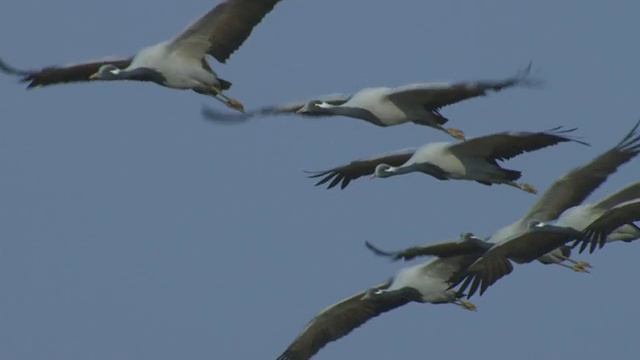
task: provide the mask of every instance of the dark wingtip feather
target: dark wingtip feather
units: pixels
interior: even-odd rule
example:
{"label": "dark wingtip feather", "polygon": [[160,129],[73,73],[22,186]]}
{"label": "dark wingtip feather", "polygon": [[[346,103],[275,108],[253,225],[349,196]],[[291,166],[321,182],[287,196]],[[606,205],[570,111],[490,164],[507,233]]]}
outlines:
{"label": "dark wingtip feather", "polygon": [[20,78],[18,81],[21,83],[29,83],[26,87],[27,89],[35,87],[36,85],[34,82],[34,73],[29,71],[18,69],[10,65],[0,58],[0,71],[8,75],[15,76],[19,76]]}
{"label": "dark wingtip feather", "polygon": [[637,142],[640,140],[640,134],[636,134],[637,129],[640,125],[640,119],[629,132],[618,144],[615,148],[621,150],[633,152],[640,151],[640,143]]}
{"label": "dark wingtip feather", "polygon": [[326,171],[304,171],[305,173],[310,174],[307,178],[315,178],[324,177],[313,186],[319,186],[331,181],[327,186],[327,189],[331,189],[335,187],[339,184],[341,189],[345,189],[351,181],[352,179],[343,175],[338,172],[331,170]]}
{"label": "dark wingtip feather", "polygon": [[0,71],[4,72],[6,74],[10,75],[25,76],[29,76],[30,74],[28,71],[20,70],[11,66],[4,61],[4,60],[0,58]]}
{"label": "dark wingtip feather", "polygon": [[[342,177],[337,174],[336,174],[332,181],[331,182],[328,186],[327,188],[330,189],[334,187],[341,182],[342,178]],[[335,175],[333,174],[332,174],[328,177],[332,177]]]}
{"label": "dark wingtip feather", "polygon": [[393,261],[394,260],[398,260],[398,256],[397,258],[398,253],[394,252],[390,252],[382,250],[374,245],[367,241],[365,241],[365,246],[376,255],[381,256],[387,257],[391,257]]}
{"label": "dark wingtip feather", "polygon": [[311,174],[313,175],[309,175],[308,178],[316,178],[321,176],[327,173],[325,172],[327,171],[310,171],[304,170],[302,171],[307,174]]}
{"label": "dark wingtip feather", "polygon": [[579,140],[582,137],[574,136],[562,136],[562,135],[570,133],[572,133],[579,129],[576,127],[568,129],[563,129],[562,125],[557,127],[553,128],[545,131],[545,133],[555,135],[559,137],[561,141],[571,141],[590,147],[592,146],[589,143]]}
{"label": "dark wingtip feather", "polygon": [[544,81],[540,79],[535,79],[530,77],[533,61],[529,61],[529,62],[525,68],[518,71],[515,76],[511,78],[509,85],[525,85],[529,87],[541,87],[544,85]]}
{"label": "dark wingtip feather", "polygon": [[478,289],[481,284],[481,280],[480,277],[476,276],[474,276],[470,278],[470,282],[472,280],[471,286],[468,292],[468,294],[467,298],[469,299],[476,293]]}

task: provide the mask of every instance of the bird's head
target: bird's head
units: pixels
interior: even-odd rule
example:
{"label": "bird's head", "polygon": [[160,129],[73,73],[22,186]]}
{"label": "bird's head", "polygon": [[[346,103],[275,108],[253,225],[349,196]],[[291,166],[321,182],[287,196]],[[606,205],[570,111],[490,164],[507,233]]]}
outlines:
{"label": "bird's head", "polygon": [[330,106],[329,104],[323,101],[318,100],[314,100],[309,102],[302,107],[300,109],[296,111],[296,113],[305,115],[309,115],[320,114],[325,113],[325,109],[329,108]]}
{"label": "bird's head", "polygon": [[464,232],[460,234],[460,239],[468,241],[471,240],[484,240],[474,235],[473,233],[469,232]]}
{"label": "bird's head", "polygon": [[390,277],[384,285],[379,285],[371,288],[365,292],[361,299],[366,300],[375,299],[388,293],[389,291],[389,287],[394,282],[397,275],[395,275]]}
{"label": "bird's head", "polygon": [[391,166],[387,164],[380,164],[376,166],[376,167],[373,174],[369,175],[371,179],[376,178],[385,178],[391,176],[393,172],[392,170],[392,166]]}
{"label": "bird's head", "polygon": [[543,222],[538,220],[531,220],[528,224],[528,228],[531,229],[542,228],[546,226],[546,223]]}
{"label": "bird's head", "polygon": [[386,291],[384,289],[374,288],[367,290],[366,292],[362,298],[363,299],[371,299],[381,295]]}
{"label": "bird's head", "polygon": [[115,66],[111,64],[107,64],[100,67],[98,71],[89,77],[90,80],[113,80],[117,79],[119,74],[121,70]]}

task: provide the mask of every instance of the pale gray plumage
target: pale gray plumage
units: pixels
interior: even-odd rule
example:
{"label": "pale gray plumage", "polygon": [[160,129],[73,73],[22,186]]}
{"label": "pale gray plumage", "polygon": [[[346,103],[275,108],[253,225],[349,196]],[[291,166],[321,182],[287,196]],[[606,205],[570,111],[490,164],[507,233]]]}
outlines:
{"label": "pale gray plumage", "polygon": [[[581,253],[585,247],[591,241],[595,247],[596,242],[602,244],[606,241],[627,240],[633,240],[640,235],[635,226],[631,224],[635,215],[636,208],[633,204],[640,196],[640,182],[636,182],[617,191],[610,195],[603,198],[596,202],[574,206],[563,211],[557,219],[553,219],[556,225],[569,227],[581,231],[589,232],[589,234],[583,234],[579,237],[580,241],[583,245],[580,251]],[[630,219],[621,223],[623,219]],[[591,252],[595,249],[592,247]]]}
{"label": "pale gray plumage", "polygon": [[[636,183],[621,190],[599,202],[572,207],[563,212],[558,219],[551,223],[532,221],[527,230],[493,246],[466,270],[460,278],[453,282],[454,286],[460,283],[459,291],[467,293],[469,299],[479,287],[481,296],[488,287],[504,276],[512,272],[513,268],[511,261],[522,264],[531,262],[536,259],[541,262],[548,257],[549,253],[560,247],[566,248],[565,244],[575,239],[577,243],[582,243],[581,253],[589,243],[591,253],[598,245],[603,246],[606,241],[625,240],[634,240],[640,237],[640,232],[631,222],[640,220],[640,199],[636,198],[624,202],[626,196],[638,196],[637,192],[640,191],[640,183]],[[584,267],[582,272],[589,272]]]}
{"label": "pale gray plumage", "polygon": [[558,127],[544,132],[503,132],[478,137],[462,142],[449,143],[445,142],[429,143],[419,148],[401,150],[381,156],[356,161],[329,170],[312,172],[311,178],[321,178],[316,184],[316,186],[329,182],[328,188],[332,188],[340,183],[343,190],[351,181],[367,175],[382,178],[414,172],[421,172],[440,180],[466,180],[475,181],[484,185],[503,184],[513,186],[528,192],[535,193],[535,189],[530,185],[516,182],[522,172],[501,168],[496,161],[507,160],[522,154],[565,142],[576,142],[584,145],[588,144],[566,135],[576,129],[562,130]]}
{"label": "pale gray plumage", "polygon": [[[553,220],[555,225],[574,228],[579,231],[588,232],[590,234],[582,234],[576,243],[581,242],[583,245],[580,251],[581,253],[588,242],[604,243],[605,241],[630,240],[637,238],[640,234],[634,225],[630,224],[636,214],[636,208],[633,203],[640,198],[640,182],[636,182],[620,189],[596,202],[578,205],[569,208],[562,212],[557,218]],[[618,223],[625,219],[631,219],[624,222]]]}
{"label": "pale gray plumage", "polygon": [[327,96],[292,104],[270,106],[250,112],[246,115],[221,113],[207,108],[203,108],[203,115],[211,121],[246,120],[255,116],[287,114],[297,114],[317,117],[326,116],[344,116],[364,120],[377,126],[386,127],[410,122],[431,127],[445,132],[458,139],[464,140],[463,132],[457,129],[446,129],[442,126],[449,121],[439,111],[444,107],[470,99],[487,95],[489,91],[499,91],[516,86],[530,86],[539,85],[541,81],[529,78],[531,63],[525,70],[514,76],[502,80],[472,81],[453,83],[423,83],[406,85],[394,88],[384,87],[365,88],[351,95]]}
{"label": "pale gray plumage", "polygon": [[640,199],[636,198],[616,205],[610,208],[604,212],[594,220],[586,227],[582,229],[582,233],[572,247],[580,246],[579,252],[582,253],[589,244],[589,252],[592,253],[597,247],[601,248],[607,243],[615,241],[621,241],[630,242],[640,238],[640,228],[632,222],[640,221]]}
{"label": "pale gray plumage", "polygon": [[[558,263],[568,259],[569,251],[566,246],[552,251],[549,247],[559,247],[573,238],[579,236],[581,230],[596,218],[592,217],[581,223],[572,222],[570,215],[572,211],[567,209],[573,208],[580,209],[579,205],[588,196],[622,165],[634,158],[640,151],[640,136],[635,133],[640,123],[639,121],[619,144],[584,165],[573,169],[554,182],[550,187],[521,219],[495,232],[487,241],[496,244],[454,282],[454,286],[461,284],[460,290],[464,291],[470,286],[467,297],[472,296],[479,287],[481,294],[500,278],[510,273],[513,268],[509,260],[517,262],[529,262],[536,258],[543,263]],[[637,195],[638,188],[632,185],[602,200],[599,204],[612,207],[628,198]],[[538,230],[530,231],[531,224],[555,221],[553,224],[545,224],[549,234],[544,235]],[[564,228],[553,235],[555,229],[550,226]],[[606,229],[599,226],[598,230],[602,234]],[[559,218],[567,210],[563,220]],[[547,254],[539,253],[547,248]],[[577,236],[573,231],[579,231]]]}
{"label": "pale gray plumage", "polygon": [[571,227],[561,226],[535,221],[531,221],[527,229],[499,243],[495,244],[466,269],[459,278],[452,280],[452,288],[460,284],[459,291],[467,293],[467,298],[472,297],[479,288],[481,296],[489,286],[493,285],[496,281],[512,272],[513,268],[511,261],[521,264],[529,263],[572,240],[579,237],[581,232]]}
{"label": "pale gray plumage", "polygon": [[225,0],[190,25],[174,38],[142,49],[134,56],[115,60],[95,61],[69,66],[43,68],[39,70],[29,71],[15,69],[0,60],[0,70],[9,74],[21,76],[23,82],[28,82],[28,88],[65,83],[99,80],[125,80],[148,81],[167,87],[177,89],[190,89],[198,93],[214,97],[234,109],[242,111],[243,107],[241,103],[221,93],[232,85],[227,81],[219,78],[206,61],[206,55],[210,55],[223,64],[245,41],[250,35],[253,29],[274,7],[281,0]]}
{"label": "pale gray plumage", "polygon": [[425,263],[401,269],[395,276],[386,283],[378,285],[368,290],[360,292],[341,301],[327,308],[314,317],[282,354],[276,360],[308,360],[326,345],[343,337],[368,321],[384,313],[400,307],[412,302],[437,304],[452,303],[468,310],[475,310],[475,305],[460,300],[461,295],[456,291],[448,289],[448,280],[457,275],[458,271],[474,260],[476,255],[458,256],[442,256]]}
{"label": "pale gray plumage", "polygon": [[596,189],[607,180],[610,175],[615,173],[619,167],[625,164],[637,156],[640,152],[640,135],[636,132],[640,124],[640,120],[616,146],[599,155],[589,162],[583,165],[572,169],[555,181],[537,200],[524,216],[515,222],[494,232],[489,239],[489,242],[498,243],[525,230],[530,222],[534,220],[545,222],[555,220],[566,210],[580,204]]}

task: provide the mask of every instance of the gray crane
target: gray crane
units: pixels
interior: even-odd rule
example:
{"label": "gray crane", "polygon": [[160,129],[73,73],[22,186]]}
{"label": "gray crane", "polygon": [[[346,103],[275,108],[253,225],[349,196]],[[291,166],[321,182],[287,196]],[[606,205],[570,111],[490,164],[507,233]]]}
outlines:
{"label": "gray crane", "polygon": [[417,148],[401,150],[379,156],[355,161],[329,170],[311,172],[311,178],[321,178],[316,184],[316,186],[332,181],[328,185],[329,190],[340,183],[343,190],[351,181],[367,175],[373,178],[383,178],[415,172],[420,172],[431,176],[439,180],[466,180],[475,181],[483,185],[506,184],[536,195],[536,190],[532,185],[515,181],[521,177],[521,172],[500,167],[496,161],[510,159],[526,152],[530,152],[565,142],[575,142],[589,146],[583,142],[565,135],[575,129],[562,130],[558,127],[547,131],[537,132],[503,132],[473,138],[463,142],[443,142],[429,143]]}
{"label": "gray crane", "polygon": [[244,106],[237,100],[227,97],[223,92],[231,87],[231,83],[218,77],[207,62],[206,55],[210,55],[223,64],[245,41],[250,35],[253,29],[275,6],[281,0],[225,0],[191,24],[174,38],[142,49],[133,57],[117,59],[101,60],[66,66],[54,66],[32,71],[18,70],[0,59],[0,70],[8,74],[22,77],[21,82],[28,82],[27,89],[65,83],[73,83],[97,80],[128,80],[152,82],[165,87],[176,89],[189,89],[201,94],[211,96],[235,110],[244,111]]}
{"label": "gray crane", "polygon": [[528,77],[531,67],[531,62],[525,69],[514,76],[501,80],[469,81],[450,83],[421,83],[409,84],[393,88],[387,87],[372,87],[362,89],[350,95],[339,93],[321,96],[315,99],[263,107],[243,114],[227,114],[205,107],[201,113],[206,119],[219,122],[246,120],[259,116],[294,114],[312,117],[343,116],[363,120],[381,127],[393,126],[409,122],[430,127],[442,131],[459,140],[466,139],[462,130],[443,127],[449,120],[439,112],[443,108],[470,99],[489,95],[489,91],[497,92],[516,86],[538,86],[543,82]]}
{"label": "gray crane", "polygon": [[[475,260],[479,254],[485,251],[485,242],[469,233],[464,233],[458,241],[445,242],[448,246],[441,246],[440,251],[434,252],[436,258],[425,263],[401,269],[387,282],[358,293],[330,306],[315,316],[281,355],[276,360],[308,360],[330,342],[338,340],[370,320],[382,314],[410,303],[455,304],[467,310],[476,311],[475,305],[461,299],[462,294],[449,288],[447,281]],[[468,255],[458,255],[457,245],[464,248]]]}

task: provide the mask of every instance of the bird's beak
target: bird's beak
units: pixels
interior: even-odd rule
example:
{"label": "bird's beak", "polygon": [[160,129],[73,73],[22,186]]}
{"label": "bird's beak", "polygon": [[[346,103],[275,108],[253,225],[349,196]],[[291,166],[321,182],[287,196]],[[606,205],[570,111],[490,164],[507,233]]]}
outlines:
{"label": "bird's beak", "polygon": [[300,114],[304,114],[306,110],[306,108],[304,107],[301,108],[296,111],[296,113]]}
{"label": "bird's beak", "polygon": [[369,179],[372,180],[376,178],[376,174],[375,173],[370,175],[369,174]]}
{"label": "bird's beak", "polygon": [[98,78],[99,76],[99,72],[97,72],[89,76],[90,81],[91,80],[94,80]]}

